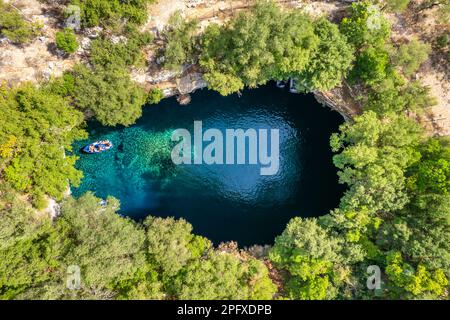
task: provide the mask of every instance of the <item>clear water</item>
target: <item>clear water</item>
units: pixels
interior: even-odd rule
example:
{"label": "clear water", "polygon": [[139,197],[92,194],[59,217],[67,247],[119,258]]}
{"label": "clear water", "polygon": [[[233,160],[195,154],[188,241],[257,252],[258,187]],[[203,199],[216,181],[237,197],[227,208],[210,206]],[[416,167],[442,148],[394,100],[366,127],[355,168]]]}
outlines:
{"label": "clear water", "polygon": [[[199,91],[192,95],[192,102],[187,106],[180,106],[173,98],[164,100],[159,104],[144,107],[143,115],[133,127],[103,127],[96,123],[89,123],[89,140],[76,142],[74,150],[78,150],[91,141],[107,139],[112,141],[114,148],[102,154],[89,155],[76,151],[80,157],[76,166],[85,173],[80,187],[72,190],[76,197],[90,189],[99,197],[114,196],[121,201],[120,213],[139,220],[148,215],[183,217],[193,225],[195,233],[206,236],[216,244],[222,241],[235,240],[242,246],[273,243],[275,236],[280,234],[291,217],[298,216],[320,216],[337,206],[343,190],[337,179],[336,170],[332,164],[329,137],[343,121],[341,115],[319,105],[312,95],[291,94],[285,90],[270,85],[253,90],[245,90],[240,98],[236,95],[225,97],[207,90]],[[203,120],[203,130],[210,128],[226,129],[275,128],[280,129],[280,168],[277,174],[272,176],[260,176],[260,165],[173,165],[170,156],[173,144],[170,140],[173,129],[186,128],[192,133],[194,120]]]}

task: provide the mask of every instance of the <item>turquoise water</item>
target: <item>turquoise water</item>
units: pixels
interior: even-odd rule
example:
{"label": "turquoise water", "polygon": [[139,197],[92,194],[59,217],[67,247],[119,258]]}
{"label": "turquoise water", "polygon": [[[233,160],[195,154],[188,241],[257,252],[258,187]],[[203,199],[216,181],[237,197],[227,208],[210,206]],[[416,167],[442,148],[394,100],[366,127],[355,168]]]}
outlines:
{"label": "turquoise water", "polygon": [[[192,102],[186,106],[180,106],[174,98],[164,100],[159,104],[144,107],[143,115],[134,126],[107,128],[93,122],[88,125],[89,140],[76,142],[75,150],[79,150],[90,141],[110,139],[115,147],[103,154],[89,155],[76,152],[80,157],[76,166],[85,173],[81,186],[73,189],[73,195],[78,196],[89,190],[94,191],[97,196],[104,198],[110,194],[121,200],[120,213],[139,220],[148,215],[183,217],[193,225],[195,233],[206,236],[217,244],[222,241],[235,240],[242,246],[271,243],[276,235],[280,234],[291,217],[298,216],[320,216],[337,206],[343,190],[338,181],[336,170],[332,164],[329,137],[344,120],[339,114],[319,105],[311,95],[291,94],[272,85],[252,90],[245,90],[240,98],[236,95],[225,97],[207,90],[199,91],[192,95]],[[194,120],[202,120],[204,130],[209,128],[226,129],[280,129],[280,168],[276,175],[260,176],[260,165],[173,165],[170,155],[174,144],[170,139],[174,129],[185,128],[192,133]]]}

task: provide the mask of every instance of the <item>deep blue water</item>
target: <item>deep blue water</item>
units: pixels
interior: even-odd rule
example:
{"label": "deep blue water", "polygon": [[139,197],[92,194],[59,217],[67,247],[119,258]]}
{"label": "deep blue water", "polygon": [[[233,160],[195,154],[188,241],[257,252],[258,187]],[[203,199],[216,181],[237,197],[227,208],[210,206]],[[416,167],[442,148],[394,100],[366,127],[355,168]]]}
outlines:
{"label": "deep blue water", "polygon": [[[102,154],[88,155],[77,152],[80,157],[76,166],[84,172],[84,178],[80,187],[72,190],[76,197],[91,189],[99,197],[114,196],[121,200],[121,213],[138,220],[148,215],[183,217],[193,225],[194,233],[206,236],[216,244],[222,241],[235,240],[242,246],[272,243],[276,235],[280,234],[291,217],[298,216],[321,216],[337,205],[344,189],[339,184],[329,145],[329,137],[343,121],[341,115],[319,105],[312,95],[292,94],[273,85],[269,85],[257,89],[245,90],[240,98],[236,95],[225,97],[207,90],[198,91],[192,95],[192,102],[186,106],[180,106],[174,98],[167,99],[156,105],[145,106],[142,117],[132,127],[103,127],[93,121],[88,126],[89,140],[76,142],[75,151],[91,141],[110,138],[115,148]],[[194,120],[202,120],[204,130],[209,128],[226,129],[280,129],[280,168],[275,176],[260,176],[260,165],[173,165],[170,155],[174,143],[169,140],[174,129],[185,128],[192,132]]]}

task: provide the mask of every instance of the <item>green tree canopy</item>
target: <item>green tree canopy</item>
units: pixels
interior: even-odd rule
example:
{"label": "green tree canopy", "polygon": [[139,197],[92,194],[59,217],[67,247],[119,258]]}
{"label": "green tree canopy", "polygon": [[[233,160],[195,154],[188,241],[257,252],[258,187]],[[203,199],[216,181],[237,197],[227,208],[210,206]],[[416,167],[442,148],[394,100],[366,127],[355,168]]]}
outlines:
{"label": "green tree canopy", "polygon": [[318,48],[314,52],[306,68],[306,70],[298,75],[298,80],[305,85],[310,90],[329,90],[339,85],[346,76],[352,65],[354,58],[354,51],[351,45],[349,45],[345,37],[339,31],[338,26],[322,18],[314,23],[314,32],[320,40]]}
{"label": "green tree canopy", "polygon": [[431,46],[416,39],[414,39],[409,42],[405,44],[400,45],[393,57],[394,64],[398,66],[406,76],[411,76],[419,69],[420,65],[428,59],[428,56],[431,51]]}
{"label": "green tree canopy", "polygon": [[144,247],[145,237],[144,231],[133,222],[118,215],[119,202],[111,197],[107,199],[105,204],[100,203],[100,199],[96,198],[93,194],[88,193],[78,199],[69,198],[63,202],[60,215],[56,222],[56,228],[61,238],[63,251],[62,263],[64,268],[74,264],[81,268],[81,281],[83,286],[93,289],[98,288],[114,288],[114,283],[123,279],[127,279],[145,265]]}
{"label": "green tree canopy", "polygon": [[146,97],[145,91],[130,79],[130,75],[126,69],[118,68],[97,68],[91,70],[81,65],[74,67],[75,82],[74,93],[74,103],[80,110],[92,112],[96,119],[104,125],[113,126],[120,124],[126,126],[133,124],[142,115],[142,107],[145,103]]}
{"label": "green tree canopy", "polygon": [[343,33],[347,38],[349,42],[353,44],[358,48],[362,48],[368,46],[373,46],[378,47],[383,46],[385,42],[390,36],[390,26],[387,20],[381,13],[378,7],[369,1],[360,1],[352,3],[350,11],[350,15],[341,21],[341,29]]}
{"label": "green tree canopy", "polygon": [[174,286],[178,299],[271,299],[276,292],[276,288],[268,276],[268,271],[266,267],[262,262],[252,258],[248,260],[244,261],[230,253],[212,252],[208,256],[187,265],[182,271],[175,281]]}
{"label": "green tree canopy", "polygon": [[170,17],[167,28],[162,32],[166,42],[164,50],[164,66],[167,68],[176,70],[181,68],[181,65],[185,63],[193,63],[195,59],[198,29],[198,22],[196,19],[188,21],[184,19],[179,11],[178,11]]}
{"label": "green tree canopy", "polygon": [[0,107],[2,111],[0,118],[0,171],[4,179],[10,182],[15,189],[22,192],[30,192],[36,195],[47,194],[60,200],[69,183],[77,186],[83,174],[74,167],[76,157],[64,153],[71,150],[71,145],[74,140],[85,138],[87,133],[79,127],[83,122],[82,114],[70,106],[63,98],[44,89],[38,89],[30,84],[25,84],[12,89],[0,85]]}
{"label": "green tree canopy", "polygon": [[380,118],[373,112],[368,111],[354,119],[354,123],[347,123],[341,126],[339,134],[333,134],[331,141],[332,150],[336,152],[341,150],[340,154],[334,156],[333,161],[339,170],[338,174],[340,182],[349,185],[349,189],[341,200],[341,207],[354,209],[367,208],[375,212],[381,210],[391,211],[402,208],[408,200],[405,188],[405,179],[404,174],[408,166],[418,160],[419,154],[416,150],[422,132],[417,124],[403,115],[391,115]]}

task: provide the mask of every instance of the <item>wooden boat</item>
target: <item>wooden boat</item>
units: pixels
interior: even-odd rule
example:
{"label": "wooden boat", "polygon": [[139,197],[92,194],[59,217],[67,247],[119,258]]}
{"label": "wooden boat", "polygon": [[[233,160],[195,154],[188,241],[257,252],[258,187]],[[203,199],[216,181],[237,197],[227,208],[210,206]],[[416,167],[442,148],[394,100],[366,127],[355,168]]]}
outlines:
{"label": "wooden boat", "polygon": [[97,141],[85,146],[83,149],[84,152],[90,154],[92,154],[101,153],[110,149],[113,147],[112,143],[108,140],[105,140],[101,141]]}

